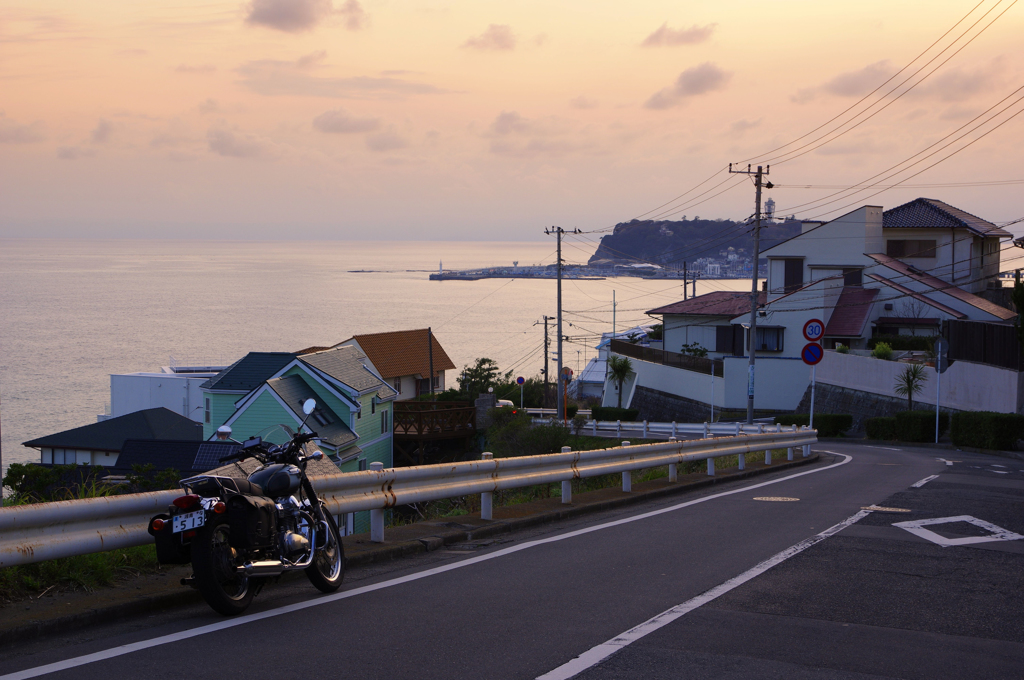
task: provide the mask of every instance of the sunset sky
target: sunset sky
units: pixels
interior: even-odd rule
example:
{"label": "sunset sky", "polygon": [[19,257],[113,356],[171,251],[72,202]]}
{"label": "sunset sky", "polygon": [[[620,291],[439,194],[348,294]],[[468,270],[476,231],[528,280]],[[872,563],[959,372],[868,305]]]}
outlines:
{"label": "sunset sky", "polygon": [[[0,237],[61,236],[79,237],[537,240],[545,225],[598,229],[648,213],[723,168],[792,141],[839,114],[924,51],[970,11],[977,0],[824,2],[820,0],[633,2],[310,0],[131,2],[124,0],[37,0],[0,3]],[[939,198],[997,223],[1024,217],[1023,183],[946,188],[937,184],[1024,180],[1024,114],[908,183],[929,185],[861,194],[825,207],[791,208],[836,191],[785,185],[850,185],[890,168],[967,123],[1024,84],[1024,3],[1011,9],[917,87],[852,132],[770,170],[779,211],[812,218],[849,204],[895,205],[918,196]],[[697,206],[680,201],[678,215],[742,219],[754,211],[751,185],[742,184]],[[1012,0],[983,0],[982,5],[908,72],[918,68],[989,10],[987,17],[917,77],[925,75],[1006,9]],[[943,158],[1022,108],[1017,106],[906,174]]]}

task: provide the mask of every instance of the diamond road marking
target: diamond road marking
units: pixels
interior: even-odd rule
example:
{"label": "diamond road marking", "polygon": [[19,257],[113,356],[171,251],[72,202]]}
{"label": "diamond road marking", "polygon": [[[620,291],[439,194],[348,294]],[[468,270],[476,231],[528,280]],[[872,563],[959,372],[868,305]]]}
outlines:
{"label": "diamond road marking", "polygon": [[[997,541],[1008,541],[1024,539],[1023,536],[971,516],[964,515],[951,517],[926,519],[895,523],[891,526],[898,527],[943,547],[955,546]],[[947,538],[923,527],[931,525],[950,523],[965,522],[986,530],[991,533],[987,536],[981,536],[958,538]]]}

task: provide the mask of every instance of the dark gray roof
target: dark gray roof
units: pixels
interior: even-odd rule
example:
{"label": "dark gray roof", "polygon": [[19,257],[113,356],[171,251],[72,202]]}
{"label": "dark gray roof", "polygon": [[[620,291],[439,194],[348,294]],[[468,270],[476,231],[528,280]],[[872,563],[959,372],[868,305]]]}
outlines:
{"label": "dark gray roof", "polygon": [[153,465],[155,472],[171,468],[176,470],[184,477],[205,472],[215,466],[220,466],[220,458],[238,451],[239,445],[233,442],[209,441],[132,440],[126,440],[113,469],[117,473],[126,474],[131,473],[133,465]]}
{"label": "dark gray roof", "polygon": [[267,385],[299,416],[303,416],[302,406],[306,399],[312,398],[317,401],[316,409],[307,421],[307,425],[329,444],[339,448],[355,441],[357,437],[341,418],[322,401],[300,375],[292,375],[266,381]]}
{"label": "dark gray roof", "polygon": [[129,439],[162,439],[198,441],[202,439],[202,425],[163,407],[159,407],[135,412],[107,420],[61,432],[24,442],[24,446],[36,448],[73,448],[86,450],[121,451],[124,442]]}
{"label": "dark gray roof", "polygon": [[[206,471],[209,474],[244,479],[260,467],[260,463],[254,459],[250,458],[241,461],[232,463]],[[319,461],[313,460],[308,462],[306,469],[307,476],[312,478],[341,474],[336,464],[326,457]],[[307,443],[306,447],[311,446]]]}
{"label": "dark gray roof", "polygon": [[304,355],[299,357],[301,361],[321,371],[332,378],[350,387],[360,393],[375,389],[386,388],[380,396],[385,397],[393,396],[394,392],[387,384],[377,377],[364,365],[365,355],[353,346],[346,345],[325,351]]}
{"label": "dark gray roof", "polygon": [[201,385],[205,389],[249,392],[259,386],[294,360],[297,355],[289,352],[251,352]]}
{"label": "dark gray roof", "polygon": [[1003,229],[983,219],[935,199],[920,198],[883,212],[883,228],[965,228],[981,236],[1010,238],[1011,234]]}

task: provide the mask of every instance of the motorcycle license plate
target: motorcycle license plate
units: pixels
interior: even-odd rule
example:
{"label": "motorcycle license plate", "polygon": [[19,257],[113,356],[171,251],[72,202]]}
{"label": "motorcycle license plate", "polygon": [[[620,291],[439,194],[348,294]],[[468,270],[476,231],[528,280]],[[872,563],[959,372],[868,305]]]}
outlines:
{"label": "motorcycle license plate", "polygon": [[205,514],[205,510],[200,510],[189,513],[177,515],[172,517],[172,533],[177,533],[191,529],[198,528],[204,524]]}

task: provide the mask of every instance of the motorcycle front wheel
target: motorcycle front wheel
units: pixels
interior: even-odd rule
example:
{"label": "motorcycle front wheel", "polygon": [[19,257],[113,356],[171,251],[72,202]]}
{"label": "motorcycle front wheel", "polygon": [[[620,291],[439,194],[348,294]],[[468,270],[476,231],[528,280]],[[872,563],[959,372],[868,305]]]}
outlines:
{"label": "motorcycle front wheel", "polygon": [[344,553],[339,531],[333,516],[323,509],[322,513],[328,529],[328,535],[324,538],[322,527],[317,531],[317,549],[312,564],[304,570],[312,585],[324,593],[331,593],[337,591],[341,585],[344,573]]}
{"label": "motorcycle front wheel", "polygon": [[208,523],[200,529],[192,544],[191,551],[195,585],[209,605],[216,611],[224,615],[232,616],[244,612],[252,601],[254,594],[248,577],[237,573],[235,553],[229,543],[230,528],[226,517],[222,515],[213,515]]}

